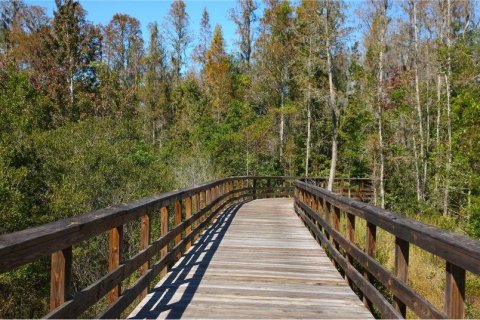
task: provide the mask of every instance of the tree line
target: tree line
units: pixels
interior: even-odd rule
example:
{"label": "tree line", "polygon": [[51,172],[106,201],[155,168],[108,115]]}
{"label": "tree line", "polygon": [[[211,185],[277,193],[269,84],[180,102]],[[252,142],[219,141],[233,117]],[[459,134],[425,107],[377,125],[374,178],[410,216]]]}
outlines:
{"label": "tree line", "polygon": [[[149,24],[145,42],[139,19],[126,14],[115,14],[107,25],[93,25],[79,1],[57,0],[53,17],[48,16],[43,8],[15,0],[0,2],[0,233],[10,232],[125,201],[227,175],[285,175],[329,177],[329,190],[335,177],[368,177],[375,180],[375,204],[400,212],[447,217],[454,222],[444,225],[480,238],[480,84],[480,39],[477,2],[466,0],[400,1],[386,0],[366,1],[356,5],[355,15],[358,26],[352,27],[347,18],[353,11],[345,2],[338,0],[301,1],[265,0],[261,5],[253,0],[238,0],[230,11],[230,18],[236,26],[236,42],[228,52],[221,25],[212,27],[207,9],[203,10],[197,33],[192,31],[186,3],[181,0],[172,1],[168,16]],[[18,300],[3,297],[7,303],[0,307],[0,316],[31,317],[44,315],[44,301],[35,297],[28,301],[32,313],[21,313]],[[35,273],[38,279],[46,278],[43,266],[33,266],[25,272]],[[21,276],[7,280],[11,289],[20,287],[15,285]]]}

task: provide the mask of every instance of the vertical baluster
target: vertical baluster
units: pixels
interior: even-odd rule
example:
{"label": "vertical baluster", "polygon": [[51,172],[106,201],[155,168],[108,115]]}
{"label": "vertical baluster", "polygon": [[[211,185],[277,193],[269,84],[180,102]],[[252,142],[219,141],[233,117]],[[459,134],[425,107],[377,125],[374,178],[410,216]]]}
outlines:
{"label": "vertical baluster", "polygon": [[50,293],[50,311],[58,307],[64,303],[69,298],[71,282],[72,251],[72,247],[69,247],[62,250],[55,252],[51,255],[51,270]]}
{"label": "vertical baluster", "polygon": [[[212,195],[211,189],[207,189],[205,192],[205,206],[208,206],[210,204]],[[203,221],[205,221],[208,215],[211,214],[211,210],[207,211],[209,212],[205,212],[203,219]],[[204,231],[206,228],[205,226]]]}
{"label": "vertical baluster", "polygon": [[[192,197],[187,197],[185,200],[185,219],[188,220],[192,215]],[[186,235],[189,235],[191,233],[192,229],[192,223],[190,223],[186,228],[186,232],[185,230]],[[186,245],[186,250],[189,250],[191,246],[192,242],[190,240]]]}
{"label": "vertical baluster", "polygon": [[445,311],[449,318],[456,319],[465,318],[464,302],[465,304],[465,270],[459,267],[454,264],[447,261],[446,264],[446,275],[445,298]]}
{"label": "vertical baluster", "polygon": [[[168,232],[168,208],[163,206],[160,210],[160,235],[161,237],[165,236]],[[163,247],[160,251],[160,257],[162,258],[166,256],[168,252],[168,243],[167,245]],[[167,267],[165,267],[160,271],[160,276],[163,277],[166,275],[167,271]]]}
{"label": "vertical baluster", "polygon": [[[200,192],[199,192],[194,195],[194,212],[197,213],[199,212],[201,208],[200,205]],[[200,219],[198,216],[194,225],[195,229],[199,224]],[[196,233],[196,234],[194,238],[194,242],[198,239],[199,233]]]}
{"label": "vertical baluster", "polygon": [[[409,242],[397,237],[395,239],[395,264],[394,268],[395,276],[400,280],[406,283],[408,274],[409,252]],[[406,305],[397,298],[395,296],[393,306],[401,313],[404,318],[406,317]]]}
{"label": "vertical baluster", "polygon": [[[182,219],[182,204],[181,200],[177,201],[176,201],[174,205],[174,227],[178,226],[181,223]],[[181,241],[182,237],[182,233],[179,233],[176,237],[175,235],[174,245],[177,246]],[[181,254],[182,253],[178,253],[176,257],[177,261],[180,258]]]}
{"label": "vertical baluster", "polygon": [[[376,241],[376,225],[373,224],[369,222],[367,222],[366,235],[366,250],[367,254],[373,258],[375,257]],[[373,310],[373,307],[370,301],[364,296],[364,304],[369,310]],[[365,271],[364,275],[366,279],[368,279],[371,283],[373,279],[368,272],[368,271]]]}
{"label": "vertical baluster", "polygon": [[[328,225],[331,225],[331,204],[324,199],[323,200],[324,204],[323,208],[325,209],[324,212],[324,219]],[[325,232],[327,239],[330,239],[330,236],[326,230],[325,231]]]}
{"label": "vertical baluster", "polygon": [[[200,192],[200,208],[203,209],[206,207],[206,201],[207,191],[205,190]],[[205,212],[201,215],[200,222],[203,222],[205,220],[206,214]],[[204,229],[205,228],[202,228],[202,233]]]}
{"label": "vertical baluster", "polygon": [[[119,266],[121,262],[122,251],[123,233],[123,225],[109,230],[109,266],[108,271],[111,272]],[[119,297],[121,293],[121,284],[119,284],[109,292],[108,299],[109,303],[115,302]]]}
{"label": "vertical baluster", "polygon": [[[353,244],[354,244],[355,240],[355,215],[354,215],[350,213],[346,212],[347,220],[347,237],[349,241]],[[347,253],[347,257],[348,261],[352,264],[354,260],[352,256],[348,254]],[[352,281],[348,278],[347,277],[348,284],[352,287],[353,285]]]}
{"label": "vertical baluster", "polygon": [[[335,206],[333,206],[333,212],[334,210],[333,219],[333,229],[338,232],[340,231],[340,218],[341,220],[340,213],[341,215],[340,209]],[[339,248],[339,245],[337,241],[333,240],[334,245],[338,251]]]}
{"label": "vertical baluster", "polygon": [[[140,250],[142,250],[148,247],[150,243],[151,239],[151,226],[150,215],[146,214],[141,217],[140,243]],[[146,273],[150,267],[150,261],[145,262],[140,268],[140,274],[142,275],[146,274]],[[143,299],[148,293],[148,287],[144,289],[140,295],[141,299]]]}

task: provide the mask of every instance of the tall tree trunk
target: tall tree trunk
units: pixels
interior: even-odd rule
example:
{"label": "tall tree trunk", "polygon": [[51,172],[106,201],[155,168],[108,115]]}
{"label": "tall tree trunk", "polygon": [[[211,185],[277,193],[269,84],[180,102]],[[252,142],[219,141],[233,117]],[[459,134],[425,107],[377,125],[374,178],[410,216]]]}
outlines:
{"label": "tall tree trunk", "polygon": [[442,108],[441,103],[441,85],[442,87],[441,80],[442,78],[440,73],[438,73],[437,76],[437,104],[436,127],[436,148],[437,152],[435,160],[435,165],[436,169],[435,176],[435,184],[434,189],[436,193],[438,190],[439,179],[440,159],[440,136],[441,116],[441,112]]}
{"label": "tall tree trunk", "polygon": [[311,37],[309,37],[309,54],[307,63],[308,85],[306,101],[307,111],[307,135],[306,146],[305,169],[305,177],[308,177],[309,171],[310,146],[311,140],[311,107],[310,103],[311,91]]}
{"label": "tall tree trunk", "polygon": [[380,169],[379,183],[380,187],[379,194],[380,192],[380,204],[383,209],[385,206],[385,197],[384,174],[384,169],[385,165],[384,160],[384,152],[383,129],[383,108],[382,104],[383,98],[383,59],[385,47],[385,41],[387,25],[387,16],[388,0],[384,0],[383,5],[382,12],[383,28],[380,32],[380,46],[378,66],[378,73],[377,96],[377,115],[378,129],[379,147]]}
{"label": "tall tree trunk", "polygon": [[417,201],[419,202],[421,199],[421,186],[419,168],[419,162],[417,149],[417,145],[415,135],[415,130],[413,125],[412,124],[412,129],[413,135],[412,133],[413,138],[413,142],[414,156],[415,162],[414,160],[415,168],[416,183],[417,195]]}
{"label": "tall tree trunk", "polygon": [[452,139],[451,116],[451,86],[450,82],[451,76],[451,52],[450,54],[451,46],[451,0],[447,0],[447,28],[446,32],[447,38],[447,71],[445,75],[446,92],[447,104],[446,102],[447,112],[447,135],[448,133],[447,150],[446,172],[445,181],[445,188],[443,208],[443,214],[448,215],[450,180],[450,175],[452,159]]}
{"label": "tall tree trunk", "polygon": [[[418,120],[419,141],[420,151],[420,160],[422,171],[425,166],[424,136],[423,123],[422,111],[420,97],[419,81],[418,58],[419,53],[418,46],[418,37],[417,14],[417,5],[416,0],[412,1],[413,11],[414,40],[414,48],[415,52],[414,56],[415,86],[415,96],[417,112]],[[419,175],[418,179],[417,197],[419,200],[424,198],[424,194],[421,181],[425,178]]]}
{"label": "tall tree trunk", "polygon": [[448,69],[447,74],[445,74],[446,93],[447,103],[446,102],[447,108],[447,133],[448,137],[447,146],[447,152],[445,180],[445,187],[443,209],[443,213],[445,216],[448,215],[449,198],[450,180],[450,175],[452,159],[452,140],[451,117],[451,111],[450,100],[451,96],[450,79],[449,74],[450,76],[450,63],[448,63]]}
{"label": "tall tree trunk", "polygon": [[327,5],[327,9],[325,22],[326,42],[327,64],[329,85],[329,89],[330,105],[332,112],[332,138],[331,159],[331,163],[328,183],[327,188],[330,191],[332,191],[336,172],[336,167],[338,148],[338,136],[337,132],[338,116],[338,109],[336,103],[334,86],[333,81],[333,70],[331,52],[331,45],[330,38],[331,34],[329,26],[330,8],[330,0]]}
{"label": "tall tree trunk", "polygon": [[283,107],[284,109],[284,96],[283,87],[282,85],[281,96],[281,104],[280,117],[279,136],[280,143],[279,150],[279,157],[281,162],[282,162],[283,154],[283,147],[284,135],[285,117]]}

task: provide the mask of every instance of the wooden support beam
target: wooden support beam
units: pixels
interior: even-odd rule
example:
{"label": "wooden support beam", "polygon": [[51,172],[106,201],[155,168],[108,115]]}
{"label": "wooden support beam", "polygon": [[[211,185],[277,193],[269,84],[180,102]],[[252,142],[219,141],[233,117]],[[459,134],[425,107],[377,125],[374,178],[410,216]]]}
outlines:
{"label": "wooden support beam", "polygon": [[[122,257],[123,230],[123,226],[119,226],[114,228],[110,229],[109,234],[109,264],[108,271],[111,272],[117,268],[120,265]],[[121,294],[121,283],[116,286],[110,291],[108,295],[108,299],[109,303],[113,303],[118,299]]]}
{"label": "wooden support beam", "polygon": [[[324,212],[324,219],[327,223],[327,224],[331,225],[331,204],[324,199],[323,200],[324,206],[323,204]],[[330,239],[330,236],[326,230],[325,231],[325,232],[327,239]]]}
{"label": "wooden support beam", "polygon": [[349,241],[353,243],[355,242],[355,215],[349,213],[345,213],[347,214],[347,236]]}
{"label": "wooden support beam", "polygon": [[[341,212],[339,208],[335,206],[333,206],[333,227],[335,231],[340,231],[340,223],[341,215],[340,217]],[[336,249],[339,250],[339,243],[334,240],[333,242]]]}
{"label": "wooden support beam", "polygon": [[[149,245],[151,241],[151,222],[150,215],[146,214],[141,217],[140,243],[140,250],[146,249]],[[147,261],[147,262],[143,264],[140,268],[140,273],[142,276],[145,275],[150,268],[150,260]],[[148,287],[144,289],[140,295],[140,298],[143,299],[148,293]]]}
{"label": "wooden support beam", "polygon": [[[178,226],[182,221],[182,204],[181,200],[177,201],[176,201],[174,205],[174,227]],[[175,242],[174,240],[175,245],[179,244],[183,235],[179,234],[175,237]]]}
{"label": "wooden support beam", "polygon": [[[160,238],[168,233],[169,226],[168,215],[168,207],[162,207],[160,210]],[[161,258],[165,257],[168,253],[168,243],[167,245],[163,247],[160,251],[160,256]],[[168,272],[167,267],[164,267],[160,272],[160,276],[163,278],[167,273]]]}
{"label": "wooden support beam", "polygon": [[[200,205],[202,209],[207,205],[208,201],[208,194],[209,194],[208,190],[205,190],[201,192],[200,197]],[[205,221],[207,214],[206,212],[205,212],[200,220],[200,222],[201,222]],[[204,228],[203,227],[201,232],[202,232],[206,229]]]}
{"label": "wooden support beam", "polygon": [[[194,208],[194,212],[197,213],[200,209],[200,193],[196,193],[193,198]],[[195,228],[199,225],[200,222],[198,218],[194,225],[194,229]],[[197,232],[194,237],[193,243],[194,242],[198,239],[199,234]]]}
{"label": "wooden support beam", "polygon": [[[395,264],[394,268],[395,276],[400,280],[407,283],[408,272],[409,254],[409,242],[406,241],[397,237],[395,239]],[[397,311],[401,313],[404,318],[406,317],[406,306],[401,300],[394,296],[393,304]]]}
{"label": "wooden support beam", "polygon": [[[370,257],[375,258],[376,240],[376,225],[373,224],[369,222],[367,222],[366,233],[366,252]],[[371,302],[364,296],[363,300],[364,304],[367,308],[372,311],[373,310],[373,306]],[[371,276],[368,272],[369,271],[365,271],[364,275],[366,279],[368,279],[371,283],[373,280]]]}
{"label": "wooden support beam", "polygon": [[51,256],[51,270],[50,293],[50,311],[58,307],[64,303],[69,298],[71,283],[72,254],[72,247],[68,247],[68,248],[55,252]]}
{"label": "wooden support beam", "polygon": [[461,319],[465,317],[465,278],[466,274],[465,270],[461,268],[454,264],[447,261],[446,264],[446,276],[445,299],[445,311],[449,317],[453,319]]}
{"label": "wooden support beam", "polygon": [[[192,216],[192,197],[187,197],[185,200],[185,217],[186,221],[188,219]],[[190,234],[192,230],[192,226],[190,225],[186,227],[186,232],[185,230],[186,235]],[[188,242],[185,250],[188,251],[191,246],[191,242]]]}

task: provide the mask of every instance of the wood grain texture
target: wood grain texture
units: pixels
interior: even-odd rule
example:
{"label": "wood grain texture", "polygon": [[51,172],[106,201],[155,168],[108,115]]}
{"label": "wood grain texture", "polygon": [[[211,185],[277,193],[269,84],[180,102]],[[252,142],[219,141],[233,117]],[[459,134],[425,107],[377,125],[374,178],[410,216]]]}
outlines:
{"label": "wood grain texture", "polygon": [[345,212],[353,214],[402,239],[442,258],[448,261],[457,263],[459,267],[476,274],[480,274],[480,241],[463,236],[443,229],[419,222],[369,204],[351,199],[308,184],[298,180],[294,182],[296,187],[320,197],[328,201]]}
{"label": "wood grain texture", "polygon": [[[395,263],[394,267],[395,275],[398,279],[406,283],[407,283],[408,274],[409,254],[409,243],[397,237],[395,239]],[[404,318],[406,317],[406,306],[401,300],[396,297],[394,297],[393,305],[395,306],[397,310],[401,313]]]}
{"label": "wood grain texture", "polygon": [[[108,268],[109,272],[114,271],[120,265],[122,257],[123,228],[123,225],[118,227],[114,228],[109,231],[109,266]],[[109,303],[112,303],[117,300],[121,293],[121,283],[109,292],[108,299]]]}
{"label": "wood grain texture", "polygon": [[72,260],[72,248],[70,247],[51,254],[51,273],[50,296],[50,310],[53,310],[62,304],[67,300],[70,293],[71,280]]}
{"label": "wood grain texture", "polygon": [[459,267],[452,263],[446,262],[446,277],[445,300],[445,310],[449,317],[453,319],[463,319],[465,316],[465,286],[466,284],[465,279],[466,275],[465,270]]}
{"label": "wood grain texture", "polygon": [[[151,239],[151,228],[150,215],[146,215],[142,216],[141,220],[140,241],[140,250],[144,250],[145,249],[150,245]],[[149,260],[141,266],[140,271],[140,275],[144,275],[148,270],[150,267],[150,260]],[[146,288],[140,295],[143,299],[148,293],[148,288]]]}
{"label": "wood grain texture", "polygon": [[348,286],[334,267],[322,248],[316,243],[293,210],[292,199],[277,199],[256,200],[226,211],[218,217],[193,246],[131,314],[129,318],[323,318],[372,318],[372,316]]}

